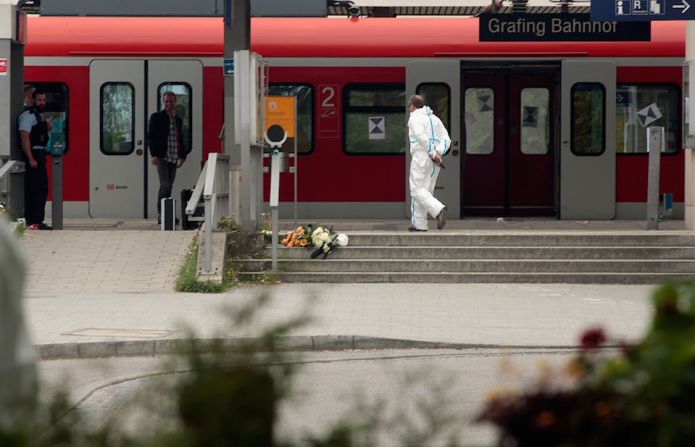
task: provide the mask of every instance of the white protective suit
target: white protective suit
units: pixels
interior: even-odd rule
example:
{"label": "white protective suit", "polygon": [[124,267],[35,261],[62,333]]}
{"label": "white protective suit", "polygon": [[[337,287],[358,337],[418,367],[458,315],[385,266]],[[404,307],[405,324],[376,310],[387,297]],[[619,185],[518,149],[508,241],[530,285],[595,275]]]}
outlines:
{"label": "white protective suit", "polygon": [[445,206],[434,197],[433,193],[440,168],[436,166],[432,159],[433,151],[437,151],[443,156],[449,149],[451,145],[451,140],[447,131],[440,119],[435,115],[429,107],[425,106],[411,112],[408,123],[411,159],[409,183],[411,196],[411,227],[421,230],[428,230],[427,214],[436,217]]}

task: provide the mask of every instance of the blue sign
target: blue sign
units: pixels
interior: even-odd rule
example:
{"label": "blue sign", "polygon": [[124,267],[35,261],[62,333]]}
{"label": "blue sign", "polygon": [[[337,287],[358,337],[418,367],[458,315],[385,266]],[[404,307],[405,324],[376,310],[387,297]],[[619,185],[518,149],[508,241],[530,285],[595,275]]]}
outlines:
{"label": "blue sign", "polygon": [[591,20],[626,21],[678,20],[695,20],[695,0],[591,0]]}
{"label": "blue sign", "polygon": [[224,59],[224,76],[234,76],[234,60],[232,59]]}
{"label": "blue sign", "polygon": [[233,19],[233,0],[227,0],[225,3],[224,16],[224,20],[225,26],[230,27],[232,27]]}

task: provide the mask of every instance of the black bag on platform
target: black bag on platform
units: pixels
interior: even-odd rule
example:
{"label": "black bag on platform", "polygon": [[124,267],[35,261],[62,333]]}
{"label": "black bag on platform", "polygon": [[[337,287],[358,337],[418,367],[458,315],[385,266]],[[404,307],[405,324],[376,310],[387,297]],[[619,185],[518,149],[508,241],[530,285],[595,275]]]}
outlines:
{"label": "black bag on platform", "polygon": [[[189,216],[185,212],[186,207],[191,196],[193,191],[190,189],[182,189],[181,194],[181,226],[182,230],[192,230],[200,227],[200,221],[189,221]],[[201,204],[199,204],[192,217],[204,217],[204,206]]]}

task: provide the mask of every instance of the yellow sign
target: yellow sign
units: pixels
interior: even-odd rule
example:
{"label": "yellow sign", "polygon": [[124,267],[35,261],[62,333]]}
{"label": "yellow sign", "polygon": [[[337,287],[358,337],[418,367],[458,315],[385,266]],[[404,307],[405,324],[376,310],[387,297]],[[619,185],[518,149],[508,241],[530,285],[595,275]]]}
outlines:
{"label": "yellow sign", "polygon": [[264,133],[271,125],[280,125],[287,134],[288,138],[293,138],[295,134],[295,102],[296,100],[294,96],[267,96],[265,106],[265,114]]}

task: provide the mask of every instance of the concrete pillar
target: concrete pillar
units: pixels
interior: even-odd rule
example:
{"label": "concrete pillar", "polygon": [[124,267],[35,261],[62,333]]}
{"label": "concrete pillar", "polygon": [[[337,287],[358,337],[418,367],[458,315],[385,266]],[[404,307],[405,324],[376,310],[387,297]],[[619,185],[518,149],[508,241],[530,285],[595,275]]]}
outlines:
{"label": "concrete pillar", "polygon": [[[239,67],[234,67],[235,75],[224,77],[224,122],[225,130],[224,149],[225,153],[230,155],[230,169],[239,171],[239,175],[231,177],[239,180],[230,187],[239,189],[238,194],[232,194],[232,198],[238,198],[238,203],[232,203],[232,210],[239,210],[239,215],[234,217],[244,229],[255,230],[261,205],[258,201],[258,186],[262,184],[262,177],[258,179],[258,161],[255,153],[251,150],[250,137],[246,129],[234,129],[234,103],[238,98],[238,94],[234,90],[234,77],[238,75]],[[225,20],[224,37],[224,60],[234,60],[234,51],[250,50],[250,21],[251,13],[250,0],[237,0],[233,2],[225,2],[225,8],[232,4],[231,22]],[[241,132],[240,144],[235,144],[235,132]]]}
{"label": "concrete pillar", "polygon": [[[685,151],[685,202],[684,206],[685,224],[686,229],[695,229],[695,147]],[[690,120],[688,135],[695,135],[695,98],[693,90],[695,86],[695,22],[688,21],[686,25],[686,63],[689,68],[689,95],[688,113]]]}
{"label": "concrete pillar", "polygon": [[[26,34],[25,19],[23,13],[17,10],[14,0],[0,0],[0,163],[9,160],[23,160],[21,149],[18,145],[16,123],[16,119],[23,109],[23,81],[24,77],[23,62],[23,40]],[[24,199],[23,188],[24,176],[21,169],[20,172],[9,174],[9,178],[3,181],[1,185],[6,185],[9,194],[8,205],[11,217],[16,218],[23,216],[24,211],[23,206]]]}

